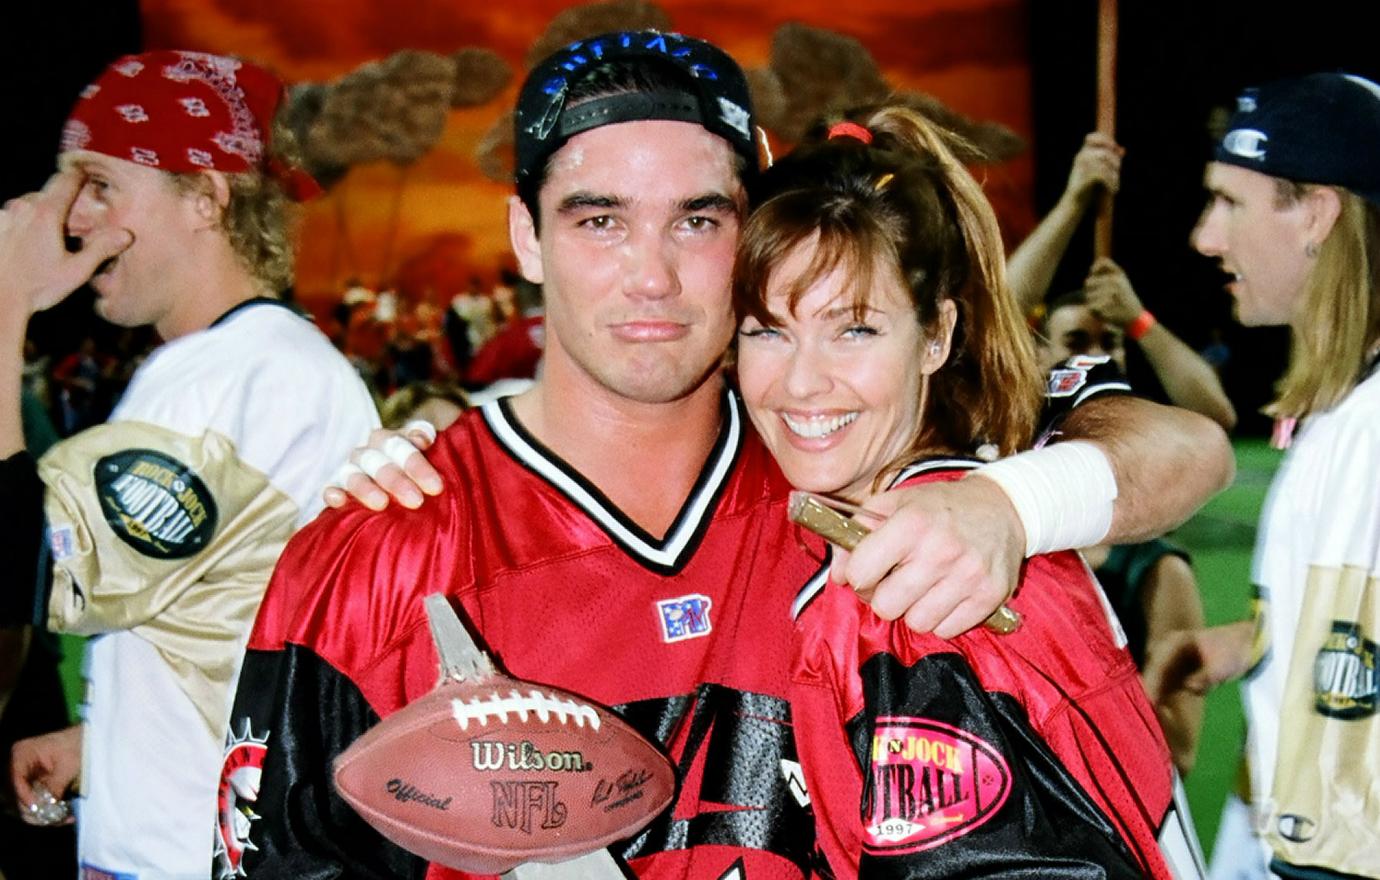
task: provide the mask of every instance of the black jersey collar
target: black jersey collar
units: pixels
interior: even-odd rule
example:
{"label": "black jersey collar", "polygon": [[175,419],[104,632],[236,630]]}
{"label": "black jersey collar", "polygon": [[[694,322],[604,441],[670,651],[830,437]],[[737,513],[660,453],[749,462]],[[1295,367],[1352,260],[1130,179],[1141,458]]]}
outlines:
{"label": "black jersey collar", "polygon": [[258,296],[237,303],[214,320],[208,327],[219,326],[241,311],[259,305],[267,305],[281,307],[300,317],[307,317],[302,311],[290,303],[275,297]]}
{"label": "black jersey collar", "polygon": [[918,475],[935,472],[975,469],[983,463],[979,460],[962,456],[939,456],[918,460],[902,468],[888,484],[889,490]]}
{"label": "black jersey collar", "polygon": [[726,387],[721,406],[723,417],[719,435],[694,486],[665,537],[659,539],[649,534],[618,509],[596,486],[527,431],[514,416],[507,397],[491,401],[480,408],[483,419],[500,445],[522,465],[545,480],[580,508],[631,556],[646,567],[663,574],[675,573],[687,563],[710,524],[719,500],[733,473],[743,443],[743,418],[738,397]]}

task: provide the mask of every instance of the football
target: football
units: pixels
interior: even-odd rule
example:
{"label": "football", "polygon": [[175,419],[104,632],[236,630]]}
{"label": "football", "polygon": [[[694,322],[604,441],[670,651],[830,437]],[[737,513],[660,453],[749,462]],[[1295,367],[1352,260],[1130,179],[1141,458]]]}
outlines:
{"label": "football", "polygon": [[435,690],[395,712],[359,738],[334,761],[334,781],[339,794],[386,838],[431,861],[471,873],[502,873],[525,861],[552,862],[573,858],[636,833],[672,801],[676,784],[673,766],[657,748],[609,710],[567,692],[494,673],[477,679],[445,679]]}

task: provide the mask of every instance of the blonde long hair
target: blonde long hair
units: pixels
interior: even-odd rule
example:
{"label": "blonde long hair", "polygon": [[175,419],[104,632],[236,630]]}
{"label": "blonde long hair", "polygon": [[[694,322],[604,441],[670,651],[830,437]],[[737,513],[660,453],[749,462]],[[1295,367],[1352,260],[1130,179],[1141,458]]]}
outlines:
{"label": "blonde long hair", "polygon": [[[1321,245],[1304,291],[1301,315],[1292,327],[1289,365],[1277,388],[1277,399],[1263,410],[1272,417],[1300,417],[1328,410],[1341,401],[1363,377],[1371,347],[1380,336],[1380,211],[1363,199],[1345,189],[1336,188],[1342,206],[1338,219]],[[1282,180],[1278,195],[1285,204],[1298,199],[1310,184],[1295,184]]]}

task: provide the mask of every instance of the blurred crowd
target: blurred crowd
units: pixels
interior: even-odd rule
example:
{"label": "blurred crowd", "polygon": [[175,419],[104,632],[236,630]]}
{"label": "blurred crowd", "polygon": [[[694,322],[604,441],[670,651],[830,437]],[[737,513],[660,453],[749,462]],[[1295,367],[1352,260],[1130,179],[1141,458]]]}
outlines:
{"label": "blurred crowd", "polygon": [[[540,288],[505,269],[490,287],[474,276],[470,288],[442,306],[429,299],[410,299],[389,288],[376,291],[352,281],[342,293],[336,307],[316,321],[357,370],[389,423],[391,413],[407,414],[425,398],[448,398],[468,406],[500,393],[514,393],[536,374],[543,339]],[[103,328],[77,339],[60,339],[45,350],[31,339],[25,347],[24,392],[39,405],[60,438],[105,422],[133,373],[158,343],[154,335],[141,329]]]}

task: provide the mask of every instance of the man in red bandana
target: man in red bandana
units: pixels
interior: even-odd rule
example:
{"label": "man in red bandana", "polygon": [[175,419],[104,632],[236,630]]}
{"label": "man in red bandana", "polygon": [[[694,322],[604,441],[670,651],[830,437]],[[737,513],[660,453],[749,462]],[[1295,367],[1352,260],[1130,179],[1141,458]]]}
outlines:
{"label": "man in red bandana", "polygon": [[[206,878],[206,821],[221,805],[223,826],[235,831],[234,794],[215,789],[224,750],[227,708],[246,638],[273,565],[290,532],[313,516],[329,472],[378,423],[369,397],[354,371],[314,326],[278,299],[293,277],[287,208],[317,188],[293,163],[291,137],[274,124],[283,85],[267,71],[234,58],[161,50],[120,59],[84,90],[64,129],[58,172],[42,191],[14,200],[0,211],[0,482],[10,526],[0,538],[0,567],[11,581],[0,595],[0,626],[32,625],[90,635],[83,725],[15,744],[10,769],[20,805],[32,822],[63,821],[61,798],[75,792],[83,877]],[[121,326],[153,325],[165,342],[138,371],[108,424],[75,435],[35,462],[20,433],[19,395],[23,340],[30,317],[90,280],[101,316]],[[256,771],[249,748],[239,780],[248,785]]]}

